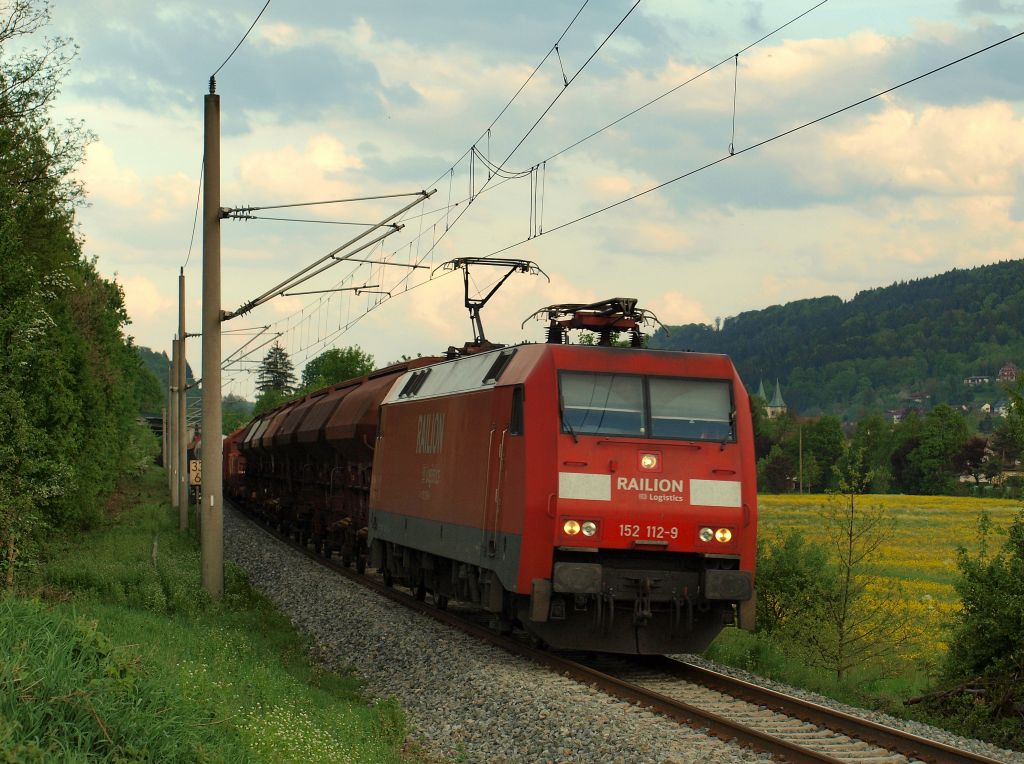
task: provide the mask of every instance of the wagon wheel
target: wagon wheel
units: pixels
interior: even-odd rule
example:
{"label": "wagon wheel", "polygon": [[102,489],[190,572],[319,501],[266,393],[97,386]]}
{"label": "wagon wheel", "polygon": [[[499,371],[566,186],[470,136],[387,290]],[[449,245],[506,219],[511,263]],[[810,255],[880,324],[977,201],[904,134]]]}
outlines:
{"label": "wagon wheel", "polygon": [[418,601],[424,601],[427,593],[426,587],[421,583],[416,586],[414,592],[415,599]]}
{"label": "wagon wheel", "polygon": [[432,596],[434,606],[439,610],[447,610],[449,601],[448,596],[441,594],[433,593]]}

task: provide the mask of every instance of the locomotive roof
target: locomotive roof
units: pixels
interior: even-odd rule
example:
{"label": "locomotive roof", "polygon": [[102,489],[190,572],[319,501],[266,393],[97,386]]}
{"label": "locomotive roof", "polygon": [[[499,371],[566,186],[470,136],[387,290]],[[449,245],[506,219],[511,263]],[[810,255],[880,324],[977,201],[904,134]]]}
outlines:
{"label": "locomotive roof", "polygon": [[[722,376],[729,377],[735,373],[728,357],[720,354],[699,353],[585,345],[567,345],[539,343],[510,346],[457,358],[406,372],[396,382],[382,403],[387,404],[408,400],[436,397],[505,385],[522,383],[538,364],[551,355],[556,357],[556,366],[571,368],[573,359],[608,360],[615,354],[626,368],[617,370],[635,373],[650,373],[650,369],[635,368],[632,363],[641,359],[660,360],[685,356],[693,360],[702,359],[710,362]],[[612,371],[599,366],[593,370]]]}

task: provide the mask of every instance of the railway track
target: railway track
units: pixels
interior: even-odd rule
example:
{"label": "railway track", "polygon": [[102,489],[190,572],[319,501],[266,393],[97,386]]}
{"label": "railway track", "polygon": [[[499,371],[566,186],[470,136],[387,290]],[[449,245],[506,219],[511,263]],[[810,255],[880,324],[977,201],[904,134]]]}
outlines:
{"label": "railway track", "polygon": [[376,577],[359,574],[334,559],[327,558],[266,527],[235,506],[236,511],[270,535],[326,567],[395,602],[574,679],[688,725],[795,764],[825,763],[890,764],[1000,764],[999,760],[963,750],[905,732],[663,656],[583,658],[579,660],[537,649],[516,638],[498,634],[477,616],[440,608],[400,589],[392,588]]}

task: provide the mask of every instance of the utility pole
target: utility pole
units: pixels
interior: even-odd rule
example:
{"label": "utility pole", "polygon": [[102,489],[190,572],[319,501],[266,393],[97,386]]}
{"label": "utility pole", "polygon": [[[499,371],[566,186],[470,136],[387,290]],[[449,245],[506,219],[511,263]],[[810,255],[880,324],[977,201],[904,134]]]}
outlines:
{"label": "utility pole", "polygon": [[799,463],[799,490],[800,494],[803,494],[803,456],[802,433],[802,425],[798,423]]}
{"label": "utility pole", "polygon": [[171,484],[170,488],[172,507],[179,508],[179,493],[177,448],[179,429],[179,416],[178,397],[180,393],[178,388],[179,346],[177,335],[172,341],[172,364],[169,379],[169,385],[171,400],[171,447],[168,462],[168,468]]}
{"label": "utility pole", "polygon": [[[165,445],[163,465],[166,471],[168,483],[168,496],[173,495],[174,475],[171,457],[173,450],[173,438],[172,434],[174,411],[174,401],[172,389],[174,385],[173,370],[173,362],[168,362],[167,367],[167,396],[164,410],[165,426]],[[172,359],[173,357],[173,345],[172,347]]]}
{"label": "utility pole", "polygon": [[203,272],[202,343],[202,422],[203,452],[201,528],[201,570],[202,584],[214,600],[221,600],[223,593],[223,521],[221,419],[221,331],[220,154],[220,107],[215,80],[211,75],[208,92],[204,100]]}
{"label": "utility pole", "polygon": [[185,531],[188,527],[189,493],[189,469],[187,452],[188,442],[186,371],[187,363],[185,320],[185,280],[182,267],[179,273],[179,367],[177,381],[179,392],[178,412],[179,424],[179,436],[177,457],[179,476],[179,531]]}
{"label": "utility pole", "polygon": [[167,406],[165,405],[162,409],[162,413],[161,420],[162,424],[161,431],[161,465],[167,469],[169,452],[168,445],[168,434],[167,429],[168,425],[167,416]]}

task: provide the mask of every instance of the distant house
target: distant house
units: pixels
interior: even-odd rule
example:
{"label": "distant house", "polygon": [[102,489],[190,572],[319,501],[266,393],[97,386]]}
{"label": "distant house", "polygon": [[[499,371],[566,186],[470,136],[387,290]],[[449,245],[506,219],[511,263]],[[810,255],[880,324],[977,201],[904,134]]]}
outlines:
{"label": "distant house", "polygon": [[966,386],[973,387],[988,384],[992,381],[991,376],[979,375],[977,376],[970,376],[963,379],[963,384]]}
{"label": "distant house", "polygon": [[914,410],[909,408],[903,407],[904,408],[893,409],[886,412],[887,415],[891,420],[893,424],[898,424],[904,421],[906,417]]}
{"label": "distant house", "polygon": [[1009,402],[1006,400],[999,400],[993,407],[993,412],[1000,417],[1006,418],[1009,414]]}
{"label": "distant house", "polygon": [[992,405],[986,402],[980,406],[980,410],[982,413],[989,414],[992,412]]}
{"label": "distant house", "polygon": [[1016,365],[1009,361],[1007,361],[1000,369],[998,373],[998,380],[1002,382],[1016,382],[1016,381],[1020,375],[1020,371]]}
{"label": "distant house", "polygon": [[917,392],[909,395],[907,399],[917,405],[920,406],[924,405],[931,398],[930,394],[922,392]]}

